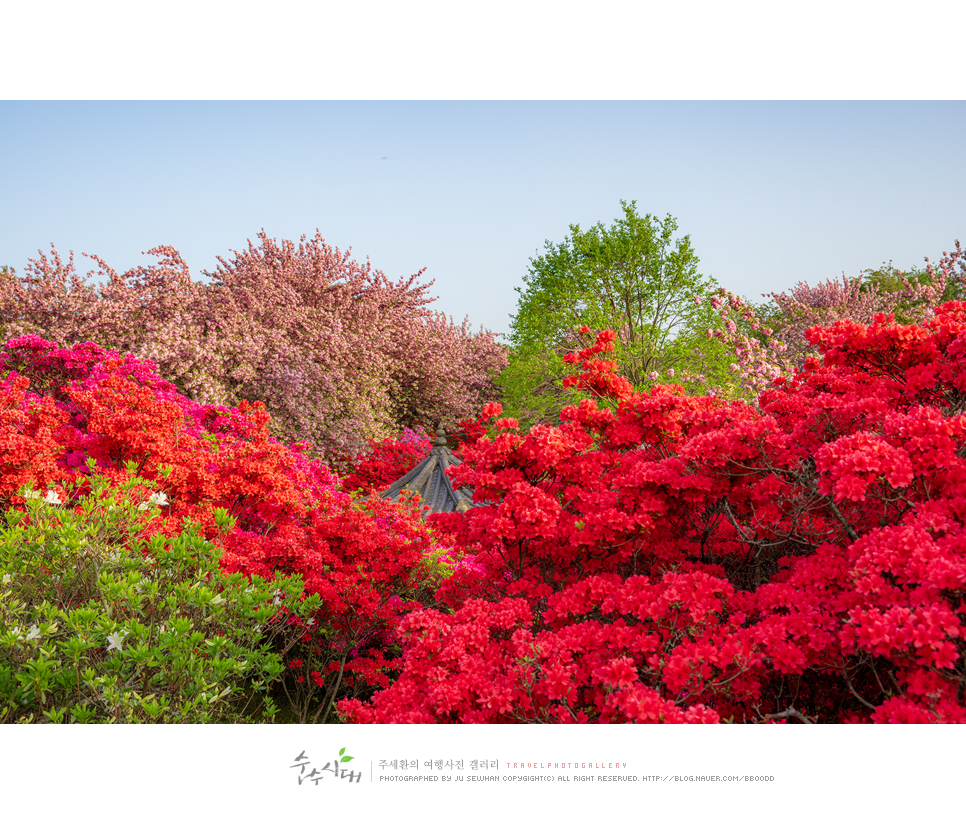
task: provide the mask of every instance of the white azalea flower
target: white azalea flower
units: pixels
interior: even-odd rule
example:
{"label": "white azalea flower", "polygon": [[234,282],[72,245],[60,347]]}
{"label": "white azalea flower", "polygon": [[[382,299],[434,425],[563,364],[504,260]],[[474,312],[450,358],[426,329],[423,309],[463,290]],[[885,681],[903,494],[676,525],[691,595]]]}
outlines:
{"label": "white azalea flower", "polygon": [[39,499],[41,496],[40,492],[38,491],[27,489],[24,493],[24,497],[28,499]]}
{"label": "white azalea flower", "polygon": [[12,577],[10,574],[4,573],[2,579],[3,584],[8,584],[12,582]]}
{"label": "white azalea flower", "polygon": [[109,644],[108,647],[108,651],[115,649],[120,651],[122,650],[123,642],[127,635],[126,633],[122,632],[114,634],[108,635],[107,639]]}
{"label": "white azalea flower", "polygon": [[40,630],[37,625],[33,625],[29,631],[25,634],[22,633],[22,629],[18,626],[11,628],[10,633],[17,637],[18,640],[30,641],[31,640],[40,638]]}
{"label": "white azalea flower", "polygon": [[169,503],[166,494],[160,491],[159,492],[152,494],[147,501],[141,503],[137,509],[141,511],[148,509],[152,504],[160,506],[168,505]]}
{"label": "white azalea flower", "polygon": [[62,504],[61,500],[57,494],[54,490],[48,490],[44,500],[47,504],[58,505]]}

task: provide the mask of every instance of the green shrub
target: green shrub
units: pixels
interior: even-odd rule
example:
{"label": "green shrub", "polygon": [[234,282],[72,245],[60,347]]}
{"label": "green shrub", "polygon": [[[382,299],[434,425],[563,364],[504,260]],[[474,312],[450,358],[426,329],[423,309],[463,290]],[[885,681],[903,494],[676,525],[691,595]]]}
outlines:
{"label": "green shrub", "polygon": [[[164,500],[163,493],[144,501],[146,482],[136,479],[114,487],[94,476],[90,494],[61,505],[56,493],[27,492],[26,511],[8,510],[0,524],[0,723],[188,723],[273,721],[277,710],[267,691],[284,667],[270,644],[286,627],[278,612],[282,598],[291,611],[309,614],[317,600],[299,601],[304,589],[300,577],[269,580],[222,574],[217,564],[221,549],[201,536],[189,522],[177,536],[150,535],[150,524]],[[219,518],[225,531],[234,523],[224,512]]]}

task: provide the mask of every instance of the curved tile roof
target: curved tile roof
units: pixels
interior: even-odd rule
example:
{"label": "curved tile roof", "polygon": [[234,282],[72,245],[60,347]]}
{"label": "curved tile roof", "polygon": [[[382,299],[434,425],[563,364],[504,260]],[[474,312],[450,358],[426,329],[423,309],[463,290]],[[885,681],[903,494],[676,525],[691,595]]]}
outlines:
{"label": "curved tile roof", "polygon": [[437,431],[433,449],[425,459],[378,495],[383,498],[394,501],[398,500],[403,489],[416,493],[420,496],[429,513],[454,512],[464,512],[474,505],[472,498],[472,490],[465,488],[455,490],[445,474],[445,469],[462,463],[448,450],[445,432],[441,427]]}

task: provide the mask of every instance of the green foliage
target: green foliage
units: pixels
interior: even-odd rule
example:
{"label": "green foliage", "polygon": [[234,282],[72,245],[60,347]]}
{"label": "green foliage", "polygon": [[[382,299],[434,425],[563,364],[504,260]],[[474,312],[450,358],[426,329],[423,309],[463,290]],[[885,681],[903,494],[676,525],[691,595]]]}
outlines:
{"label": "green foliage", "polygon": [[508,366],[498,378],[502,393],[501,398],[505,415],[517,418],[525,430],[536,423],[556,424],[559,411],[565,406],[578,403],[586,394],[572,387],[568,389],[562,389],[562,379],[569,374],[567,365],[562,361],[562,355],[573,349],[561,344],[555,346],[538,343],[512,349]]}
{"label": "green foliage", "polygon": [[586,232],[571,224],[569,237],[559,245],[546,241],[544,255],[532,259],[523,286],[516,289],[520,296],[509,339],[512,346],[510,363],[500,377],[505,413],[517,417],[524,426],[552,422],[562,406],[579,400],[580,393],[562,390],[562,379],[573,372],[561,356],[584,345],[578,335],[580,327],[614,330],[619,335],[613,357],[635,388],[648,390],[658,378],[662,382],[682,382],[687,392],[698,393],[714,388],[725,393],[737,391],[729,369],[731,358],[724,344],[709,339],[706,332],[720,322],[706,301],[718,286],[698,272],[698,261],[687,235],[676,240],[677,223],[670,215],[663,219],[638,215],[635,202],[622,202],[623,214],[609,229],[600,223]]}
{"label": "green foliage", "polygon": [[27,493],[27,511],[9,510],[0,522],[0,723],[153,723],[272,722],[278,709],[268,695],[270,685],[283,671],[282,661],[270,643],[285,626],[277,610],[281,597],[292,611],[311,614],[312,601],[303,602],[300,578],[265,580],[221,573],[218,566],[219,549],[188,525],[177,536],[151,535],[146,529],[158,508],[133,502],[128,491],[147,483],[136,478],[113,489],[103,478],[94,477],[90,494],[79,498],[75,508],[60,507],[54,494]]}
{"label": "green foliage", "polygon": [[[922,285],[934,285],[935,277],[929,273],[928,269],[916,267],[903,271],[893,266],[891,259],[877,268],[862,272],[862,290],[867,291],[877,285],[881,290],[893,294],[903,291],[905,287],[902,279]],[[925,303],[921,300],[913,303],[898,303],[895,311],[897,323],[908,324],[915,322],[919,316],[914,312]],[[962,285],[958,280],[947,280],[941,299],[932,303],[936,305],[950,301],[966,299]]]}

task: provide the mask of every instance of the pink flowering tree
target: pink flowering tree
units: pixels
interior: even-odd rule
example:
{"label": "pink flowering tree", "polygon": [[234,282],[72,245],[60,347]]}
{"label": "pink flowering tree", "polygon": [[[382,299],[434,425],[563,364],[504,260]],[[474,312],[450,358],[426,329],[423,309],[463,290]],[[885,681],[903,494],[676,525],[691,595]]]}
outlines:
{"label": "pink flowering tree", "polygon": [[[271,239],[263,232],[245,250],[220,260],[208,283],[192,279],[187,265],[175,249],[165,245],[147,251],[160,261],[119,274],[95,255],[97,270],[83,279],[75,269],[73,252],[65,263],[52,245],[52,254],[31,260],[22,279],[9,270],[0,275],[0,324],[6,337],[34,334],[65,343],[89,341],[154,362],[160,374],[191,399],[217,405],[231,405],[244,398],[263,400],[272,416],[273,434],[287,442],[309,442],[328,460],[364,451],[370,438],[381,440],[415,424],[457,420],[473,413],[496,392],[492,380],[506,364],[506,351],[488,330],[472,331],[467,321],[460,326],[426,308],[433,300],[418,274],[395,281],[324,242],[319,234],[296,243]],[[100,286],[88,281],[93,275],[101,279]]]}
{"label": "pink flowering tree", "polygon": [[722,287],[709,302],[723,322],[720,328],[708,330],[707,336],[729,345],[736,357],[730,368],[745,391],[755,394],[768,387],[776,377],[789,377],[804,367],[807,358],[820,356],[805,334],[815,326],[828,326],[843,319],[869,326],[878,314],[894,315],[907,322],[923,322],[931,318],[933,308],[948,296],[957,295],[966,284],[966,263],[958,239],[953,253],[945,252],[937,268],[926,259],[926,273],[907,277],[900,272],[895,272],[892,286],[858,277],[826,280],[814,287],[800,281],[791,291],[762,295],[771,298],[772,304],[757,309],[746,300]]}

